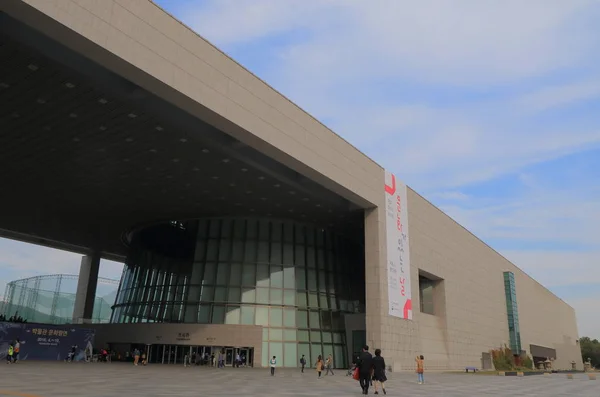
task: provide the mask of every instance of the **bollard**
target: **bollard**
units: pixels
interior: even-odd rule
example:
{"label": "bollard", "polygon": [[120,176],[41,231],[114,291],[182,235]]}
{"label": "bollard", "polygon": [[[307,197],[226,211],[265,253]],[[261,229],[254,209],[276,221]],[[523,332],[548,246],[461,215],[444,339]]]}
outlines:
{"label": "bollard", "polygon": [[517,376],[519,377],[523,377],[524,375],[524,373],[522,372],[517,372]]}
{"label": "bollard", "polygon": [[498,376],[505,376],[505,372],[498,372]]}
{"label": "bollard", "polygon": [[573,379],[573,374],[567,374],[567,379]]}
{"label": "bollard", "polygon": [[588,373],[588,376],[589,380],[596,380],[596,374],[592,373]]}

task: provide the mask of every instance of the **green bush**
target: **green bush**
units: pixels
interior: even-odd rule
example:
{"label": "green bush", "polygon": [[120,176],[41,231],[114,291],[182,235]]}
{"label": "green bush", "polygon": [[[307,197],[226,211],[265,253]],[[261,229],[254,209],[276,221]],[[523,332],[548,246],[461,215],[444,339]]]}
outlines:
{"label": "green bush", "polygon": [[506,346],[502,348],[496,349],[491,350],[492,357],[495,369],[498,371],[510,371],[515,369],[515,361],[511,349]]}
{"label": "green bush", "polygon": [[526,356],[526,357],[522,359],[521,364],[522,367],[528,369],[533,369],[533,363],[532,359],[528,356]]}

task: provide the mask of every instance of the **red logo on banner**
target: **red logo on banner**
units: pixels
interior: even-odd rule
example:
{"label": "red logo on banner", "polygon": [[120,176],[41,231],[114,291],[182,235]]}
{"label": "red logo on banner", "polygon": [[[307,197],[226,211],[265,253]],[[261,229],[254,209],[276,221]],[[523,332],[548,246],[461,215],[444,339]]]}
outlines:
{"label": "red logo on banner", "polygon": [[396,184],[395,175],[393,174],[391,174],[392,180],[392,185],[390,186],[386,184],[384,184],[385,186],[385,190],[388,194],[392,195],[395,194],[396,190]]}
{"label": "red logo on banner", "polygon": [[408,311],[412,311],[412,303],[411,299],[407,299],[404,306],[403,313],[404,319],[409,319]]}

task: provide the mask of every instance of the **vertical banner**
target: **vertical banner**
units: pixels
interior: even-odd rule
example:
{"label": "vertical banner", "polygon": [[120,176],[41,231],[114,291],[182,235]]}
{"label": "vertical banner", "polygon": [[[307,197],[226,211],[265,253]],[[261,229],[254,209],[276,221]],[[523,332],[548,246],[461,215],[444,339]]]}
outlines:
{"label": "vertical banner", "polygon": [[407,188],[405,184],[396,179],[395,175],[385,170],[385,188],[387,255],[388,295],[389,315],[405,319],[412,319],[411,281],[407,203]]}

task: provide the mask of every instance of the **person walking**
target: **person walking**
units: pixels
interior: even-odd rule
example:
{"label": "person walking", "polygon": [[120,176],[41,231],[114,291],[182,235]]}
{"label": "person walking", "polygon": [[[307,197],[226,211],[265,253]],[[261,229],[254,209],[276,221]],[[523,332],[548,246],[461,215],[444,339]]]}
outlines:
{"label": "person walking", "polygon": [[334,373],[332,369],[333,365],[333,358],[331,354],[330,353],[326,360],[325,364],[326,370],[326,376],[329,375],[330,372],[333,377]]}
{"label": "person walking", "polygon": [[305,355],[302,355],[301,360],[300,358],[301,369],[301,373],[304,373],[305,365],[306,367],[306,362]]}
{"label": "person walking", "polygon": [[372,375],[373,365],[373,357],[369,351],[369,346],[365,344],[357,361],[357,364],[359,372],[359,380],[362,391],[362,394],[367,395]]}
{"label": "person walking", "polygon": [[140,355],[140,351],[136,348],[133,353],[134,357],[134,365],[137,366],[139,361]]}
{"label": "person walking", "polygon": [[222,369],[223,367],[224,369],[224,358],[223,351],[220,351],[218,357],[218,363],[217,367]]}
{"label": "person walking", "polygon": [[10,344],[8,348],[7,354],[6,359],[7,357],[7,364],[11,364],[12,362],[14,352],[14,348],[12,344]]}
{"label": "person walking", "polygon": [[418,384],[423,384],[424,382],[424,357],[425,356],[421,355],[420,356],[416,356],[415,363],[416,361],[416,372],[418,376]]}
{"label": "person walking", "polygon": [[385,368],[386,368],[385,361],[381,354],[381,350],[376,348],[375,352],[375,356],[373,359],[373,377],[375,390],[374,394],[378,394],[378,385],[381,387],[383,394],[387,394],[385,387],[385,381],[387,380]]}
{"label": "person walking", "polygon": [[323,368],[324,365],[323,360],[321,355],[319,355],[317,359],[317,361],[315,365],[316,366],[316,370],[318,374],[318,378],[320,379]]}
{"label": "person walking", "polygon": [[269,363],[270,363],[270,370],[271,376],[274,376],[275,372],[275,368],[277,363],[276,360],[276,356],[273,356]]}
{"label": "person walking", "polygon": [[19,339],[17,338],[14,345],[13,359],[13,363],[17,363],[19,358],[20,346],[21,344]]}

